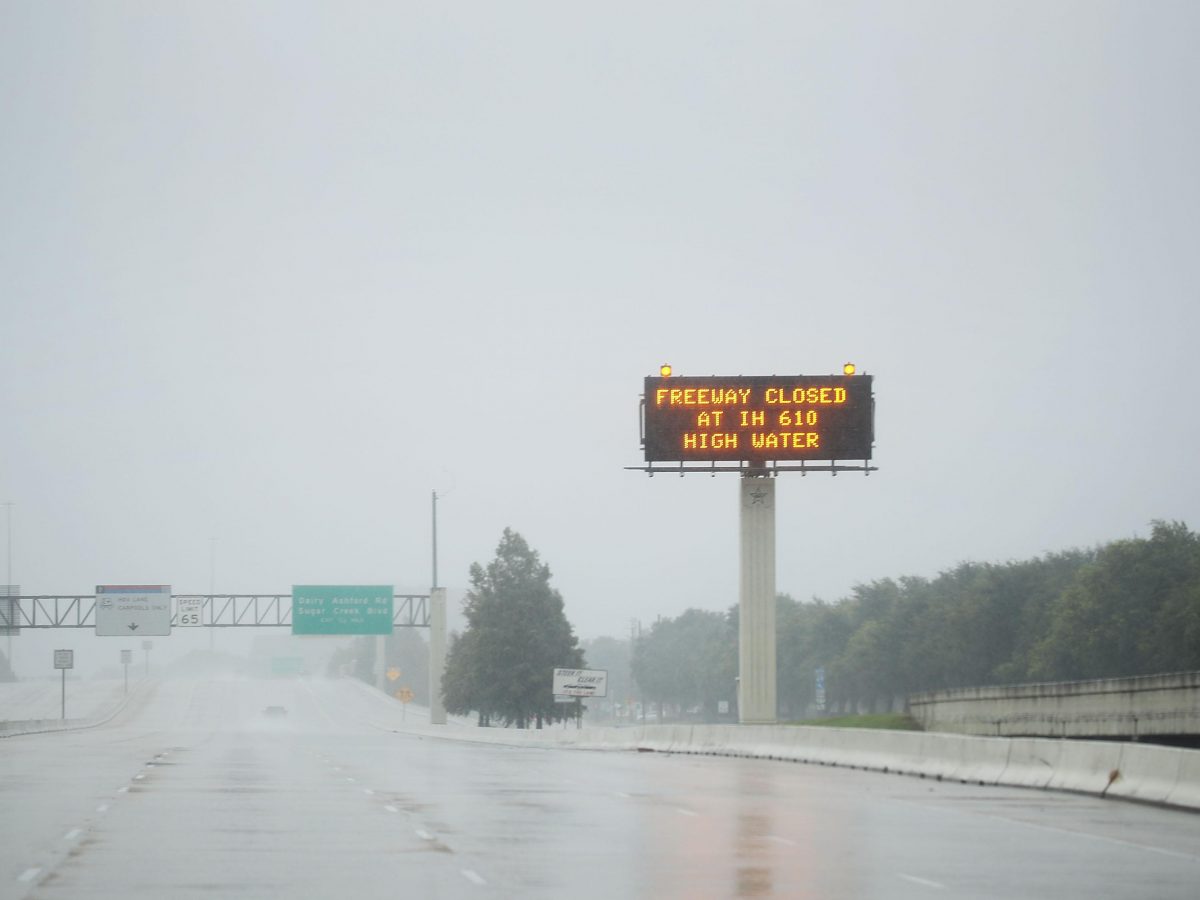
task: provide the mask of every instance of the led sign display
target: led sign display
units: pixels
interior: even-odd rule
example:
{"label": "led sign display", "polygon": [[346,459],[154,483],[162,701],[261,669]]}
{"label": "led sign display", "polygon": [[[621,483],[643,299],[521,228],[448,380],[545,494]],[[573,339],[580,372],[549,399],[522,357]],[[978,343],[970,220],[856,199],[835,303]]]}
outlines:
{"label": "led sign display", "polygon": [[644,401],[644,448],[646,461],[721,461],[870,460],[874,438],[872,376],[858,375],[835,376],[646,377]]}

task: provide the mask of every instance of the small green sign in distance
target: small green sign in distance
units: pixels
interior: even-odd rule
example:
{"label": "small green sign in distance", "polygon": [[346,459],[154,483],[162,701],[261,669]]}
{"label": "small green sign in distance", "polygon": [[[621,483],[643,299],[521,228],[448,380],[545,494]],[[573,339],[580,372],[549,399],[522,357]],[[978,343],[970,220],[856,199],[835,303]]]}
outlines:
{"label": "small green sign in distance", "polygon": [[292,602],[292,627],[294,635],[386,635],[392,632],[394,590],[391,585],[293,585]]}

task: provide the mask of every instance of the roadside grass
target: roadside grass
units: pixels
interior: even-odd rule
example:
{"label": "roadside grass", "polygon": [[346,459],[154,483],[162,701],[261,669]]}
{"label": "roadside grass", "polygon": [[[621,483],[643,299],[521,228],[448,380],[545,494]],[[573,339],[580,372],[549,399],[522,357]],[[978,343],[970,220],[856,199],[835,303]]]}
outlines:
{"label": "roadside grass", "polygon": [[917,731],[921,730],[919,724],[910,716],[903,714],[871,714],[811,719],[786,723],[792,725],[830,727],[879,729]]}

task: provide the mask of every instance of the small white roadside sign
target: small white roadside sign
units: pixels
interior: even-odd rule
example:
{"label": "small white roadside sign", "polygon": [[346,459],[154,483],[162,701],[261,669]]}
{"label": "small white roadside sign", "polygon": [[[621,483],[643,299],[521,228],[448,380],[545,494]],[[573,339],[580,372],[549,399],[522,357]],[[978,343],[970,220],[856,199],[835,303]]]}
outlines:
{"label": "small white roadside sign", "polygon": [[55,669],[73,669],[73,649],[55,649],[53,656]]}
{"label": "small white roadside sign", "polygon": [[553,672],[553,694],[557,697],[607,697],[607,670],[598,670],[555,668]]}

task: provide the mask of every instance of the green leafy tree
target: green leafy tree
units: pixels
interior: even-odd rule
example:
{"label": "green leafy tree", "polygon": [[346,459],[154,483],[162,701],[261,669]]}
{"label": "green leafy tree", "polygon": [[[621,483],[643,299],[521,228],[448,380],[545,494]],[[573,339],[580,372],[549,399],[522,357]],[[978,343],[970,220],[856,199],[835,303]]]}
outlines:
{"label": "green leafy tree", "polygon": [[737,650],[737,626],[727,614],[689,608],[676,619],[660,619],[635,643],[633,662],[634,677],[647,698],[659,704],[661,711],[669,705],[680,710],[699,709],[701,717],[711,721],[717,717],[719,700],[734,701],[736,692]]}
{"label": "green leafy tree", "polygon": [[826,672],[826,703],[847,698],[850,692],[840,680],[838,665],[853,632],[852,611],[847,603],[828,604],[818,600],[805,604],[796,604],[795,615],[790,614],[786,596],[781,599],[777,620],[785,623],[785,631],[780,632],[777,648],[777,657],[781,672],[789,673],[786,680],[781,673],[780,708],[793,716],[799,715],[816,697],[816,668],[824,668]]}
{"label": "green leafy tree", "polygon": [[[581,641],[581,647],[590,668],[601,669],[607,671],[607,695],[604,706],[613,710],[619,705],[624,708],[633,700],[630,674],[631,656],[631,643],[629,639],[602,636],[589,640]],[[591,710],[597,702],[588,701],[588,706]]]}
{"label": "green leafy tree", "polygon": [[1115,541],[1099,550],[1093,563],[1082,568],[1052,608],[1049,631],[1034,651],[1033,671],[1036,677],[1073,679],[1115,677],[1197,668],[1200,658],[1200,539],[1181,523],[1154,522],[1150,538]]}
{"label": "green leafy tree", "polygon": [[561,595],[550,586],[551,572],[520,534],[505,528],[494,558],[485,568],[477,563],[470,568],[471,587],[464,602],[467,630],[455,639],[448,652],[443,691],[447,711],[458,714],[479,713],[482,722],[494,719],[521,728],[574,715],[574,709],[553,702],[552,671],[555,667],[579,668],[584,666],[584,656],[565,614]]}

